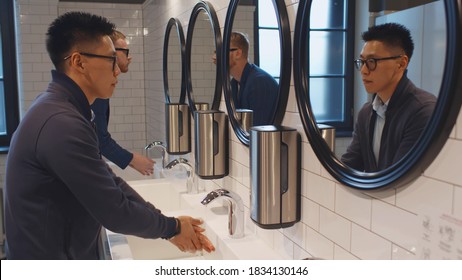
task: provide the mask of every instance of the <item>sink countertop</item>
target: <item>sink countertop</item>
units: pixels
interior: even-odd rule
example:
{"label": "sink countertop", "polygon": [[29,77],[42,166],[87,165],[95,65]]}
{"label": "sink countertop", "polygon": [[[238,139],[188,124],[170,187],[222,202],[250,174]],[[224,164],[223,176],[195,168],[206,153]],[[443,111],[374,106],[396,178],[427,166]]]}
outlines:
{"label": "sink countertop", "polygon": [[[228,218],[227,214],[216,213],[213,209],[217,207],[204,206],[199,202],[204,198],[207,193],[187,194],[186,191],[185,180],[173,179],[153,179],[149,180],[139,180],[127,182],[136,190],[143,189],[140,193],[143,197],[143,191],[149,190],[149,186],[156,186],[161,187],[163,193],[167,187],[175,193],[179,202],[171,203],[180,209],[168,209],[164,214],[171,216],[188,215],[204,219],[204,223],[205,233],[211,241],[216,246],[216,251],[212,253],[198,253],[189,255],[179,259],[285,259],[271,248],[253,233],[250,233],[246,228],[245,237],[238,239],[234,239],[228,236],[227,220]],[[108,245],[112,259],[134,259],[133,254],[130,248],[127,236],[109,231],[105,229]],[[162,239],[160,242],[169,242]]]}

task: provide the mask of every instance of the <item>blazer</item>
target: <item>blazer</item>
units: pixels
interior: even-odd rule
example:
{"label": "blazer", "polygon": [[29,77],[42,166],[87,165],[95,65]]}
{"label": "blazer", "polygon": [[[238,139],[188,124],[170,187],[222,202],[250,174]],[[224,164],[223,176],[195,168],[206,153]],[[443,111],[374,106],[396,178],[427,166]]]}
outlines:
{"label": "blazer", "polygon": [[351,168],[361,171],[370,172],[378,171],[387,168],[401,159],[413,146],[417,142],[425,127],[432,115],[436,102],[435,96],[423,90],[418,88],[408,79],[404,74],[389,102],[386,113],[385,122],[382,134],[379,156],[379,162],[376,161],[373,151],[373,137],[375,122],[377,116],[372,107],[371,102],[366,103],[359,112],[357,122],[356,122],[351,143],[347,149],[347,152],[341,157],[341,161]]}

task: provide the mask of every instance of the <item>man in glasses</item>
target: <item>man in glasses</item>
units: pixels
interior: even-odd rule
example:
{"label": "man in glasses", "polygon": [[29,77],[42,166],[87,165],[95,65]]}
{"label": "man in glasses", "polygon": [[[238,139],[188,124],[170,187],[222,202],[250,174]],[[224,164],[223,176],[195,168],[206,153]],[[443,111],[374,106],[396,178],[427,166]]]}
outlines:
{"label": "man in glasses", "polygon": [[272,76],[256,65],[248,62],[249,42],[247,35],[240,32],[232,32],[230,42],[229,65],[229,71],[232,77],[231,83],[232,91],[232,98],[237,109],[248,109],[253,111],[253,125],[268,125],[273,124],[273,120],[278,102],[278,98],[279,86],[276,80]]}
{"label": "man in glasses", "polygon": [[[95,124],[96,124],[100,150],[103,156],[114,163],[122,169],[125,169],[128,165],[144,175],[149,175],[153,174],[153,168],[154,162],[153,160],[135,152],[131,152],[125,149],[114,140],[108,130],[108,125],[110,113],[110,106],[109,99],[96,99],[91,107],[95,115]],[[129,56],[129,50],[125,35],[121,32],[117,30],[110,36],[115,48],[117,57],[117,63],[121,72],[124,73],[128,72],[132,57]]]}
{"label": "man in glasses", "polygon": [[355,126],[352,140],[346,152],[341,159],[345,164],[359,171],[373,172],[384,169],[400,160],[414,145],[423,131],[432,114],[436,101],[435,96],[415,86],[407,77],[407,67],[412,56],[414,47],[413,41],[409,29],[399,24],[391,23],[371,27],[361,35],[365,43],[359,59],[354,61],[356,68],[360,71],[363,83],[367,92],[373,95],[372,102],[366,103],[360,111]]}
{"label": "man in glasses", "polygon": [[47,88],[34,102],[21,121],[12,139],[6,163],[6,177],[4,191],[6,242],[6,255],[8,259],[97,259],[99,255],[99,236],[102,225],[112,231],[147,238],[166,238],[182,251],[213,250],[213,246],[202,233],[201,221],[188,216],[168,217],[138,195],[126,182],[114,175],[99,153],[97,136],[92,125],[92,115],[90,106],[96,98],[111,98],[120,70],[116,62],[116,51],[110,38],[115,26],[105,18],[81,12],[69,12],[56,19],[50,26],[47,33],[47,50],[56,70],[52,70],[52,80]]}

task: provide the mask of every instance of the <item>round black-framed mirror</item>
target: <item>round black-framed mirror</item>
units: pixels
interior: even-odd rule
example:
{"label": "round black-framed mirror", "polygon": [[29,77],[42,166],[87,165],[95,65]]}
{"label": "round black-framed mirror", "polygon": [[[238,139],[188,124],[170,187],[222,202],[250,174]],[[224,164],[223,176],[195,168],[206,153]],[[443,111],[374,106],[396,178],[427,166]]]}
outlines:
{"label": "round black-framed mirror", "polygon": [[[280,64],[279,83],[277,105],[271,120],[269,122],[270,124],[277,125],[281,124],[284,116],[288,99],[291,74],[291,41],[289,20],[285,2],[282,0],[272,0],[273,6],[275,12],[278,25],[278,29],[280,54]],[[242,126],[237,113],[237,109],[250,109],[248,108],[236,108],[235,104],[232,99],[232,89],[229,68],[230,61],[229,57],[231,41],[231,36],[233,32],[233,25],[236,13],[238,9],[239,5],[242,0],[231,0],[228,9],[225,22],[223,42],[224,47],[222,57],[223,66],[222,71],[223,87],[226,106],[228,112],[229,120],[238,139],[245,145],[249,146],[249,134]]]}
{"label": "round black-framed mirror", "polygon": [[[196,105],[207,103],[206,109],[218,110],[220,105],[222,88],[221,70],[222,64],[220,57],[221,56],[222,40],[220,28],[215,9],[208,1],[199,1],[194,7],[191,14],[188,26],[186,41],[186,77],[188,100],[188,102],[192,116],[196,110]],[[215,82],[214,88],[212,84],[210,87],[215,89],[208,92],[206,88],[204,91],[207,96],[205,101],[200,100],[195,96],[193,84],[201,81],[194,81],[193,74],[192,72],[197,73],[197,69],[192,70],[193,63],[195,67],[199,65],[197,63],[192,61],[194,56],[196,57],[201,56],[200,60],[203,65],[208,65],[214,69],[213,73]],[[193,51],[193,40],[195,28],[203,24],[209,24],[211,29],[212,39],[214,46],[208,46],[212,47],[213,51],[204,53],[204,48],[200,48],[195,46]],[[199,37],[194,42],[200,42],[209,41]],[[214,50],[216,57],[216,62],[214,63],[212,59]],[[198,75],[200,79],[203,75]],[[204,68],[199,66],[200,70]],[[201,22],[197,23],[199,19]]]}
{"label": "round black-framed mirror", "polygon": [[299,4],[295,27],[294,42],[294,80],[299,112],[308,139],[317,157],[330,174],[342,184],[359,189],[374,189],[393,186],[398,187],[413,180],[424,171],[438,154],[448,138],[459,114],[462,103],[462,60],[461,56],[462,44],[462,0],[455,1],[449,0],[444,1],[446,17],[447,43],[443,78],[435,109],[425,129],[417,142],[405,156],[386,169],[375,172],[366,173],[351,168],[342,163],[331,151],[326,142],[322,137],[312,110],[308,92],[310,87],[308,76],[309,72],[309,30],[312,0],[302,0]]}
{"label": "round black-framed mirror", "polygon": [[180,21],[176,18],[170,18],[167,24],[164,38],[163,55],[163,73],[164,91],[166,103],[184,103],[186,97],[185,74],[185,39],[183,29]]}

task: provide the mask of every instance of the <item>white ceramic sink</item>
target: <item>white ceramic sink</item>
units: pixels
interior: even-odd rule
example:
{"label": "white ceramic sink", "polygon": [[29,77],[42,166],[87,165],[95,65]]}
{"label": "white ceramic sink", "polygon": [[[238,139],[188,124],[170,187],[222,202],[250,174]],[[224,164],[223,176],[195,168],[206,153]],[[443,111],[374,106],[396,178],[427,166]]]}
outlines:
{"label": "white ceramic sink", "polygon": [[154,179],[152,180],[141,180],[128,182],[141,196],[161,210],[165,215],[174,217],[185,215],[204,219],[205,234],[216,247],[216,252],[210,253],[202,252],[193,254],[182,252],[168,241],[161,239],[145,239],[133,236],[118,234],[106,231],[112,259],[138,259],[142,260],[153,259],[213,259],[217,260],[230,259],[281,259],[280,255],[275,252],[254,234],[246,231],[244,238],[236,239],[228,237],[228,222],[227,209],[223,207],[221,203],[215,203],[205,206],[200,203],[207,193],[191,194],[186,194],[186,181],[175,179]]}
{"label": "white ceramic sink", "polygon": [[113,163],[111,162],[107,162],[107,163],[114,173],[118,176],[122,178],[126,181],[146,180],[163,178],[162,172],[160,172],[157,163],[154,167],[154,174],[150,176],[147,176],[143,175],[136,170],[128,166],[124,169],[122,169]]}

